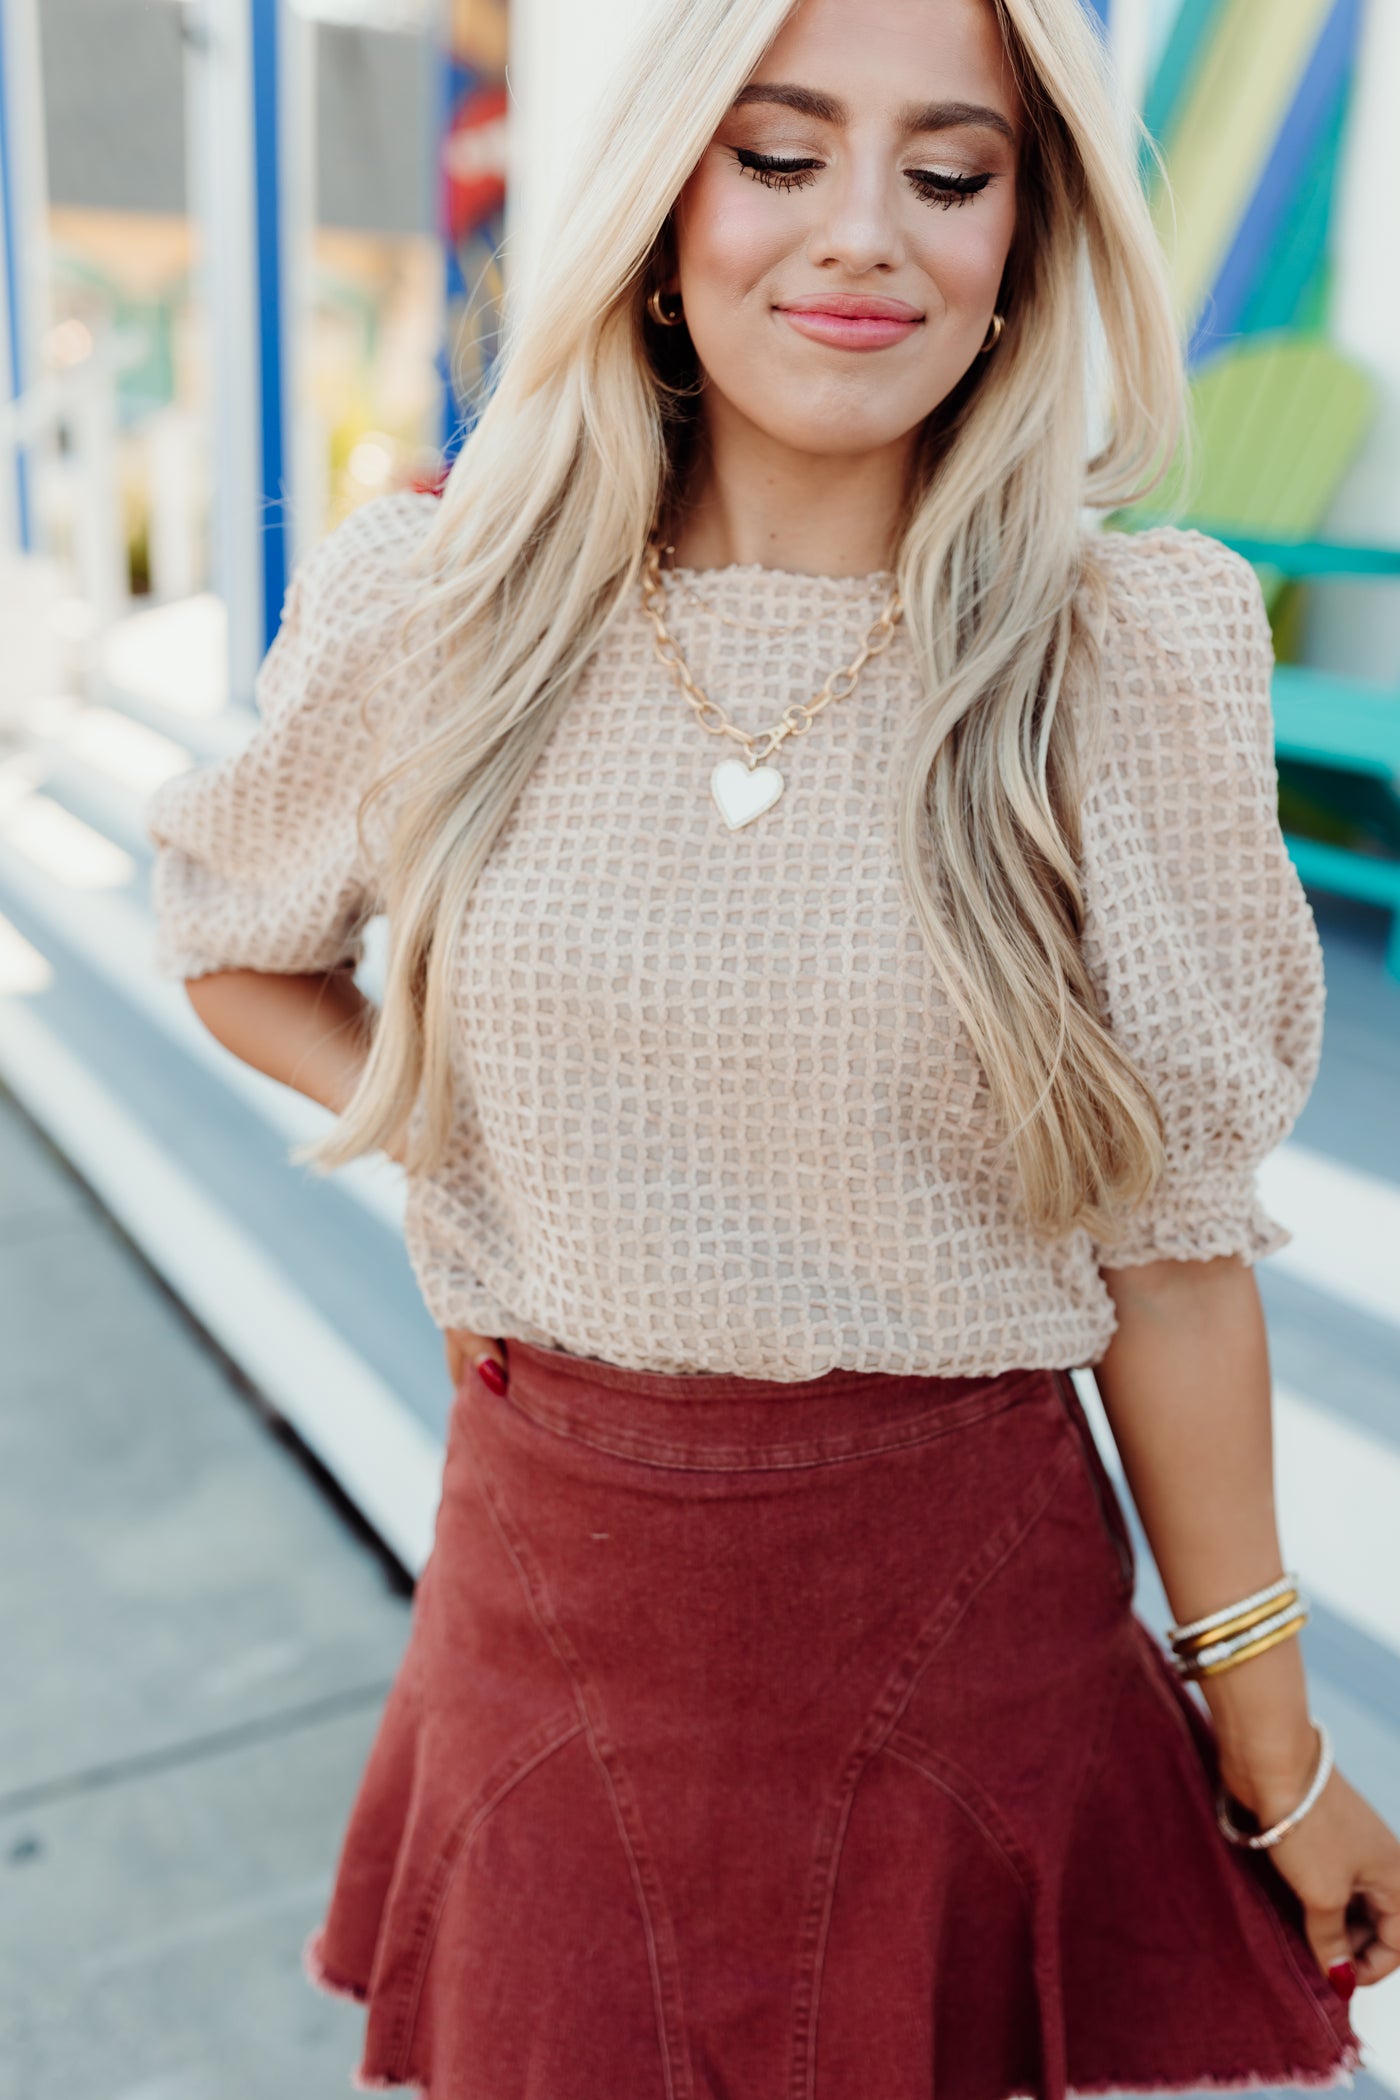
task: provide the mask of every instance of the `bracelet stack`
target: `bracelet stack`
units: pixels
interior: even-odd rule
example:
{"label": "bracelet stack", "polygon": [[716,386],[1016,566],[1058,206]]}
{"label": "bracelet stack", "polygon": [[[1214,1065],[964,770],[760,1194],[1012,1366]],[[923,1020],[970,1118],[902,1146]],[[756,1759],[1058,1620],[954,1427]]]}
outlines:
{"label": "bracelet stack", "polygon": [[1309,1617],[1307,1602],[1294,1575],[1286,1572],[1281,1578],[1237,1602],[1187,1624],[1174,1625],[1168,1629],[1172,1665],[1182,1678],[1201,1679],[1232,1667],[1298,1632]]}
{"label": "bracelet stack", "polygon": [[[1307,1602],[1295,1575],[1287,1572],[1277,1580],[1230,1605],[1188,1623],[1170,1626],[1171,1664],[1181,1678],[1200,1679],[1217,1674],[1297,1633],[1309,1617]],[[1332,1769],[1332,1747],[1325,1724],[1309,1716],[1319,1740],[1319,1756],[1314,1775],[1301,1801],[1290,1813],[1270,1828],[1251,1834],[1241,1831],[1230,1816],[1226,1789],[1217,1790],[1216,1819],[1221,1832],[1234,1845],[1256,1849],[1270,1848],[1292,1829],[1318,1798]]]}

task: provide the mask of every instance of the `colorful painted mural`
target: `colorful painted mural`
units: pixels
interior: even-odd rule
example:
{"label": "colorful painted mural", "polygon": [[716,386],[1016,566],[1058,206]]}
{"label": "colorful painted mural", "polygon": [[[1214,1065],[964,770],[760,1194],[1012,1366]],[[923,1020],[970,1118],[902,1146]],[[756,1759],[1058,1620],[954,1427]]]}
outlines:
{"label": "colorful painted mural", "polygon": [[440,360],[443,408],[442,439],[444,468],[450,464],[475,419],[498,349],[504,283],[501,254],[505,231],[507,92],[506,78],[507,14],[505,0],[456,0],[450,15],[448,47],[444,55],[445,122],[440,167],[440,223],[445,261],[446,329]]}
{"label": "colorful painted mural", "polygon": [[1389,911],[1388,971],[1400,980],[1400,799],[1394,791],[1398,692],[1392,684],[1323,668],[1311,647],[1310,617],[1318,584],[1350,579],[1368,589],[1400,574],[1400,555],[1390,546],[1348,544],[1329,524],[1344,484],[1386,402],[1384,376],[1345,351],[1333,330],[1336,239],[1359,51],[1373,19],[1362,0],[1172,0],[1144,99],[1143,116],[1158,155],[1144,148],[1143,172],[1159,232],[1172,259],[1179,316],[1187,333],[1194,405],[1194,458],[1153,501],[1115,522],[1137,523],[1159,510],[1232,540],[1256,565],[1275,636],[1273,696],[1280,811],[1291,852],[1304,880]]}
{"label": "colorful painted mural", "polygon": [[[1317,532],[1375,413],[1375,390],[1368,375],[1329,342],[1333,234],[1349,103],[1363,17],[1360,0],[1171,0],[1156,10],[1156,46],[1143,104],[1143,118],[1161,159],[1144,150],[1143,174],[1158,229],[1170,256],[1193,380],[1199,445],[1190,481],[1177,475],[1170,501],[1207,523],[1287,536]],[[1286,595],[1278,578],[1270,580],[1271,600]],[[1288,446],[1277,442],[1281,428],[1294,433]]]}
{"label": "colorful painted mural", "polygon": [[1181,311],[1191,325],[1191,354],[1196,363],[1243,335],[1287,326],[1313,329],[1325,324],[1329,244],[1340,154],[1361,18],[1358,0],[1180,0],[1151,80],[1143,114],[1164,155],[1174,209],[1160,183],[1151,180],[1160,231],[1174,250]]}

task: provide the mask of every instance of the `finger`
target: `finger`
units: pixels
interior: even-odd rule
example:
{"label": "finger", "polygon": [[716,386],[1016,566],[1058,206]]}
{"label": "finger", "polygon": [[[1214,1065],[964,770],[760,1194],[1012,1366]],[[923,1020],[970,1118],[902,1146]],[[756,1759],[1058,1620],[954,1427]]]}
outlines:
{"label": "finger", "polygon": [[1353,1921],[1363,1925],[1366,1943],[1355,1956],[1359,1983],[1370,1985],[1400,1969],[1400,1891],[1368,1883],[1357,1902],[1365,1918]]}
{"label": "finger", "polygon": [[492,1338],[464,1328],[448,1328],[443,1331],[449,1377],[454,1387],[459,1385],[480,1359],[499,1354],[500,1344]]}
{"label": "finger", "polygon": [[1334,1905],[1307,1904],[1305,1916],[1307,1938],[1320,1967],[1340,1996],[1348,1999],[1357,1982],[1357,1972],[1348,1931],[1346,1906],[1344,1902]]}
{"label": "finger", "polygon": [[454,1384],[458,1384],[473,1371],[490,1390],[499,1393],[505,1391],[508,1380],[508,1363],[503,1339],[480,1335],[470,1330],[452,1330],[459,1344],[453,1370]]}
{"label": "finger", "polygon": [[497,1394],[504,1393],[507,1387],[509,1374],[504,1345],[498,1340],[491,1340],[484,1343],[478,1351],[473,1353],[472,1362],[476,1374],[489,1389]]}
{"label": "finger", "polygon": [[1383,1941],[1378,1939],[1371,1942],[1364,1952],[1354,1957],[1358,1986],[1369,1986],[1400,1970],[1400,1950],[1387,1947]]}

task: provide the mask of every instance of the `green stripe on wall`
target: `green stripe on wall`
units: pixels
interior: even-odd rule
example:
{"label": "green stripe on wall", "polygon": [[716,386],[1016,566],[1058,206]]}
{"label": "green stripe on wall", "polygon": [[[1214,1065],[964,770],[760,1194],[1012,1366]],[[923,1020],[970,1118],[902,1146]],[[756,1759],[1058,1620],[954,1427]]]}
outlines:
{"label": "green stripe on wall", "polygon": [[1224,0],[1218,12],[1218,26],[1175,125],[1167,159],[1170,194],[1160,191],[1153,200],[1155,221],[1171,258],[1178,313],[1195,319],[1241,223],[1314,50],[1332,0],[1267,0],[1267,10],[1256,0]]}
{"label": "green stripe on wall", "polygon": [[1143,114],[1146,129],[1164,147],[1187,96],[1219,14],[1218,0],[1183,0],[1148,89]]}

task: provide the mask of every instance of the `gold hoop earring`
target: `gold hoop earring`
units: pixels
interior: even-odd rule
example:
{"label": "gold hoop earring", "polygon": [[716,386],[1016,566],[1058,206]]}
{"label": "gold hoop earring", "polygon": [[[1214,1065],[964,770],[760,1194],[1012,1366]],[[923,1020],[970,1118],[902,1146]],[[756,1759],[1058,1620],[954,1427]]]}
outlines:
{"label": "gold hoop earring", "polygon": [[994,348],[1001,338],[1005,322],[1005,316],[999,312],[994,312],[987,336],[980,348],[980,354],[985,354]]}
{"label": "gold hoop earring", "polygon": [[669,328],[681,325],[683,317],[678,297],[676,311],[669,313],[663,308],[662,302],[666,295],[658,285],[649,294],[646,301],[647,312],[658,325]]}

